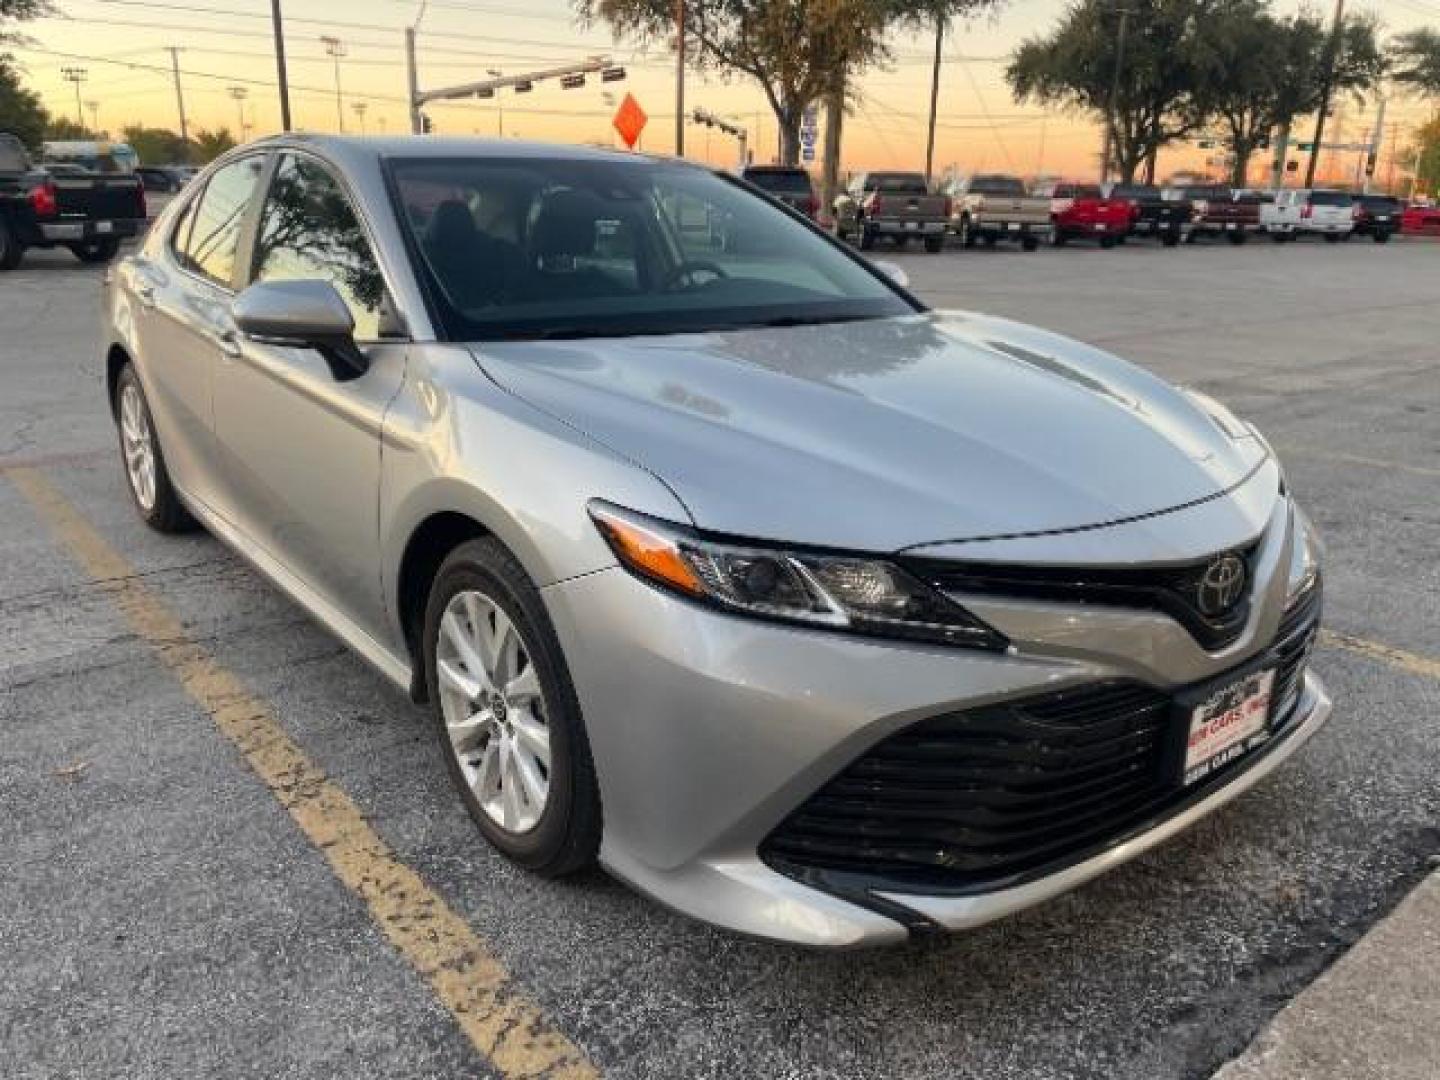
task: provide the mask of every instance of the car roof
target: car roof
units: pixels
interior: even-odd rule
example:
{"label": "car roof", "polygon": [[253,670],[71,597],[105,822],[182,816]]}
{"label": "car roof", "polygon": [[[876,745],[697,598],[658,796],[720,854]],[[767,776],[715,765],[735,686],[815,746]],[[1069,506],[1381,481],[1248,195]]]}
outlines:
{"label": "car roof", "polygon": [[263,139],[247,145],[253,148],[293,147],[314,150],[337,160],[375,160],[395,158],[422,159],[486,158],[499,159],[527,158],[557,160],[631,163],[638,162],[692,164],[681,159],[577,145],[513,139],[424,135],[394,136],[345,136],[322,134],[292,133]]}

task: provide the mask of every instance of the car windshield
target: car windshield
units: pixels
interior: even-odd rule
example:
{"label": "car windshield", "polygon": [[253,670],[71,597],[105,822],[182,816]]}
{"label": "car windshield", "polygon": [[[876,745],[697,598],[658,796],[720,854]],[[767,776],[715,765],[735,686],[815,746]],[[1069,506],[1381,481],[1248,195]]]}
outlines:
{"label": "car windshield", "polygon": [[730,180],[694,166],[648,160],[480,158],[402,159],[390,162],[398,213],[410,231],[420,270],[450,340],[491,340],[628,336],[885,318],[919,310],[878,274],[804,224]]}
{"label": "car windshield", "polygon": [[800,169],[790,170],[763,169],[747,171],[744,179],[767,192],[790,194],[808,194],[811,190],[811,183],[808,173]]}

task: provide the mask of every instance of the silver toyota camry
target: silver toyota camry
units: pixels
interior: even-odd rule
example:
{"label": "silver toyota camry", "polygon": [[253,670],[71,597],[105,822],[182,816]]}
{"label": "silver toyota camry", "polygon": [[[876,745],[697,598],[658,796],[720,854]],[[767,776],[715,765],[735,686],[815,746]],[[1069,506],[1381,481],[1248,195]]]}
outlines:
{"label": "silver toyota camry", "polygon": [[888,274],[741,182],[683,162],[575,148],[473,140],[286,137],[232,151],[186,188],[110,278],[105,301],[108,386],[131,496],[156,530],[207,527],[431,712],[452,780],[482,835],[522,867],[554,876],[595,863],[675,909],[747,934],[823,946],[869,944],[980,924],[1061,892],[1149,849],[1259,781],[1317,732],[1331,705],[1307,663],[1322,607],[1317,542],[1264,438],[1210,397],[1175,388],[1107,353],[1025,325],[967,312],[932,312]]}

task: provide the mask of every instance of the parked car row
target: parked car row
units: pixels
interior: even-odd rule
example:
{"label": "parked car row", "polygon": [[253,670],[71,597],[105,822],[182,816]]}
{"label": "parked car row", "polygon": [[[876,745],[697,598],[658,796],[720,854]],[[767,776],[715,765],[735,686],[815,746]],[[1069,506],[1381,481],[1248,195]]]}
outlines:
{"label": "parked car row", "polygon": [[[935,192],[919,172],[872,172],[857,174],[831,207],[835,235],[869,251],[882,238],[902,247],[916,239],[930,252],[939,252],[951,236],[963,247],[1013,242],[1030,252],[1044,243],[1057,246],[1090,239],[1106,249],[1131,240],[1150,239],[1166,247],[1218,238],[1238,245],[1261,233],[1280,243],[1313,234],[1335,243],[1360,235],[1382,244],[1399,232],[1440,233],[1440,210],[1409,207],[1395,197],[1323,189],[1251,190],[1212,185],[1164,188],[1145,184],[1093,184],[1059,181],[1028,188],[1018,176],[984,173],[949,181]],[[805,169],[769,166],[747,169],[744,178],[813,219],[820,219],[820,203]]]}

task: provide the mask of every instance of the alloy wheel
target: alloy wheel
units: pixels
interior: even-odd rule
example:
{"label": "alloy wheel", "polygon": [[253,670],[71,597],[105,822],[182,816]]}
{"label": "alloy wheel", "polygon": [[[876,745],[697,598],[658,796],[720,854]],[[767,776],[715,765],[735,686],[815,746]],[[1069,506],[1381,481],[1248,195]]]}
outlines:
{"label": "alloy wheel", "polygon": [[142,510],[148,514],[154,509],[156,502],[156,465],[153,433],[138,387],[131,381],[122,387],[120,399],[120,424],[122,447],[126,470],[135,497]]}
{"label": "alloy wheel", "polygon": [[479,591],[465,590],[451,598],[440,621],[435,657],[441,709],[449,742],[465,780],[487,817],[504,831],[517,835],[532,831],[540,821],[549,799],[551,765],[549,731],[544,697],[530,651],[513,621],[495,601]]}

